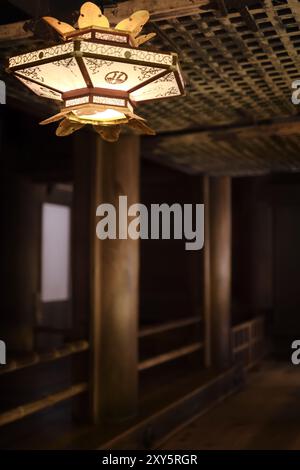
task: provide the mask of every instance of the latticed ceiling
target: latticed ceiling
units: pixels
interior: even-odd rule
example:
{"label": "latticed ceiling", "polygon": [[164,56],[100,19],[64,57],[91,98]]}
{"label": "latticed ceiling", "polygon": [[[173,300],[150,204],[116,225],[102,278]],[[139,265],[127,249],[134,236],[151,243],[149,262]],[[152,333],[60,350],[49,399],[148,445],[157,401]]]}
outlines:
{"label": "latticed ceiling", "polygon": [[[145,116],[158,133],[158,137],[147,141],[144,152],[148,156],[189,171],[231,175],[262,173],[270,171],[300,171],[300,108],[291,103],[292,82],[300,78],[300,0],[266,0],[256,1],[218,0],[214,1],[196,0],[162,2],[142,0],[122,3],[132,4],[133,10],[148,5],[153,17],[148,29],[157,33],[157,38],[151,42],[153,47],[175,51],[179,54],[187,86],[187,96],[141,106],[139,113]],[[166,4],[180,7],[173,9],[162,8]],[[283,131],[280,125],[281,121],[284,127]]]}
{"label": "latticed ceiling", "polygon": [[296,0],[266,0],[249,7],[249,17],[245,17],[243,13],[232,10],[225,16],[221,16],[220,12],[210,9],[190,15],[153,22],[158,36],[153,45],[167,49],[171,48],[179,53],[187,84],[187,97],[160,103],[159,110],[155,104],[148,107],[145,113],[160,131],[166,131],[198,126],[213,126],[238,122],[242,120],[255,121],[296,114],[298,110],[291,102],[291,84],[296,78],[300,79],[300,3]]}

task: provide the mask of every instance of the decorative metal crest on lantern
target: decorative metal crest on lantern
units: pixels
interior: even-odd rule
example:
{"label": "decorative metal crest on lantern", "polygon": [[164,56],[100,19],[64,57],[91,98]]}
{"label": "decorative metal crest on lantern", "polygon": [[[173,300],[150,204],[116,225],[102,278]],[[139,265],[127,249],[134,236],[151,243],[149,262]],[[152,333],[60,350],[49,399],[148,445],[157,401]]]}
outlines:
{"label": "decorative metal crest on lantern", "polygon": [[44,17],[45,21],[59,33],[65,42],[52,47],[13,57],[9,60],[9,70],[25,85],[39,96],[62,102],[61,110],[58,114],[42,122],[44,124],[61,121],[56,133],[59,137],[69,135],[88,124],[92,125],[102,138],[109,141],[117,141],[120,134],[122,125],[126,125],[139,133],[152,135],[156,133],[146,125],[145,120],[134,113],[135,106],[140,103],[184,94],[184,83],[180,70],[177,54],[138,49],[140,46],[153,38],[156,34],[139,35],[150,17],[149,11],[139,11],[119,23],[113,30],[110,26],[109,21],[98,6],[90,2],[82,4],[77,29],[52,17]]}

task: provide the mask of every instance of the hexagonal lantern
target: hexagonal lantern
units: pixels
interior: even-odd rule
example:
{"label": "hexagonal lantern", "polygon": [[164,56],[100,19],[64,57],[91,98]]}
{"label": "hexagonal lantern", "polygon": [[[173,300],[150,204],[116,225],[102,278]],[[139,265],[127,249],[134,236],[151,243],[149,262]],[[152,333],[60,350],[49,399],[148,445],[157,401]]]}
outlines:
{"label": "hexagonal lantern", "polygon": [[104,140],[113,141],[118,139],[122,125],[127,125],[139,133],[154,134],[142,118],[134,113],[135,106],[140,103],[184,95],[184,83],[180,69],[177,54],[150,50],[139,49],[140,45],[151,39],[155,34],[138,36],[151,15],[146,11],[137,12],[117,25],[115,29],[111,29],[107,19],[95,4],[88,2],[83,4],[78,22],[79,30],[50,17],[43,18],[57,30],[65,42],[52,47],[20,55],[10,58],[8,70],[25,85],[39,96],[60,102],[61,108],[60,113],[42,122],[44,124],[61,120],[57,132],[59,136],[69,135],[87,124],[91,124]]}

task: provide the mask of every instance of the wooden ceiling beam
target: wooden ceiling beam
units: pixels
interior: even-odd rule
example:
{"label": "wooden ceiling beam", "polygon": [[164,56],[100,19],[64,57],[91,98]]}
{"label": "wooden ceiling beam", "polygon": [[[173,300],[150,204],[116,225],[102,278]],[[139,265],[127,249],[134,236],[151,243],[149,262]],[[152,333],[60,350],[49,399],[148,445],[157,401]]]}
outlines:
{"label": "wooden ceiling beam", "polygon": [[219,10],[222,14],[227,15],[229,7],[237,10],[241,10],[257,3],[257,0],[163,0],[131,0],[120,4],[115,8],[111,9],[107,9],[105,13],[112,23],[117,23],[119,20],[131,15],[133,11],[142,10],[146,9],[150,12],[152,21],[157,21],[174,17],[175,16],[183,16],[202,11],[200,10],[206,11],[209,9]]}
{"label": "wooden ceiling beam", "polygon": [[[116,24],[121,20],[131,15],[133,11],[146,9],[150,11],[152,21],[157,21],[199,13],[201,11],[207,11],[207,9],[215,9],[220,11],[224,16],[227,12],[227,8],[234,8],[238,10],[243,10],[249,6],[253,0],[242,0],[237,3],[236,0],[149,0],[131,0],[119,4],[116,8],[107,8],[105,13],[112,25]],[[21,21],[16,23],[4,25],[0,25],[0,42],[13,41],[33,37],[33,32],[28,29],[28,22]]]}
{"label": "wooden ceiling beam", "polygon": [[[112,25],[116,24],[121,20],[131,15],[133,11],[146,9],[150,11],[152,21],[157,21],[165,19],[197,13],[203,9],[205,11],[214,5],[217,10],[218,4],[209,0],[134,0],[121,3],[116,8],[107,8],[105,13]],[[32,37],[33,33],[27,28],[28,22],[21,22],[4,25],[0,25],[0,43],[2,42],[13,41]],[[225,7],[228,0],[221,0]],[[239,3],[243,3],[247,4],[247,1]]]}
{"label": "wooden ceiling beam", "polygon": [[180,16],[185,16],[193,13],[199,13],[200,10],[206,11],[208,7],[212,4],[211,0],[136,0],[120,3],[116,8],[106,11],[106,13],[113,24],[116,24],[120,19],[125,18],[131,15],[133,11],[142,10],[148,10],[150,13],[152,21],[157,21]]}
{"label": "wooden ceiling beam", "polygon": [[32,37],[33,37],[33,32],[26,28],[27,22],[21,21],[22,22],[18,22],[4,25],[0,25],[0,44],[2,43],[6,43],[14,41],[18,41]]}
{"label": "wooden ceiling beam", "polygon": [[[117,7],[108,9],[104,12],[112,24],[116,24],[123,19],[130,16],[134,11],[139,10],[148,9],[150,12],[153,20],[161,19],[180,12],[187,14],[193,10],[198,10],[205,6],[209,5],[210,1],[208,0],[166,0],[162,2],[161,0],[135,0],[133,1],[129,1],[119,4]],[[24,21],[5,25],[0,25],[0,43],[2,42],[13,41],[32,37],[33,33],[25,27],[29,22]]]}
{"label": "wooden ceiling beam", "polygon": [[271,122],[262,122],[250,125],[243,125],[220,127],[220,126],[208,129],[209,130],[186,130],[172,133],[172,132],[158,134],[154,139],[157,141],[176,141],[179,145],[180,143],[187,144],[194,143],[198,141],[227,141],[236,138],[244,139],[274,136],[287,136],[300,134],[300,117],[292,117],[285,119],[275,120]]}

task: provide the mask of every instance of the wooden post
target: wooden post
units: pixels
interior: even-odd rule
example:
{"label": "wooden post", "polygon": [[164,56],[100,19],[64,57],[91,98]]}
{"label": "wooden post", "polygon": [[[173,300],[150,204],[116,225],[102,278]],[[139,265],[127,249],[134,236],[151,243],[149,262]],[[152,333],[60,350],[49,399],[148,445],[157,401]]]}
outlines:
{"label": "wooden post", "polygon": [[[137,352],[138,318],[139,241],[129,240],[99,240],[96,235],[96,227],[100,219],[96,217],[97,207],[102,203],[111,204],[115,207],[118,215],[119,196],[128,196],[128,206],[139,202],[139,138],[135,136],[122,136],[116,144],[105,143],[97,135],[81,133],[76,136],[75,147],[74,236],[74,295],[75,331],[85,331],[86,323],[90,312],[89,336],[91,345],[90,390],[89,409],[92,422],[97,423],[104,419],[111,421],[123,420],[137,414],[137,404],[138,356]],[[77,382],[80,378],[75,370],[74,375]]]}
{"label": "wooden post", "polygon": [[[138,368],[137,340],[138,326],[138,290],[139,268],[139,242],[129,239],[96,241],[102,245],[101,261],[102,265],[101,275],[102,285],[101,314],[101,326],[100,365],[99,370],[101,379],[100,402],[100,414],[110,420],[120,420],[128,418],[136,414],[137,410],[137,390]],[[128,206],[139,202],[139,138],[134,136],[123,136],[116,144],[104,144],[102,152],[103,202],[119,207],[119,196],[128,196]]]}
{"label": "wooden post", "polygon": [[230,177],[215,177],[210,179],[210,199],[209,203],[210,225],[210,235],[209,239],[210,247],[210,301],[211,323],[211,343],[212,365],[219,369],[225,369],[230,367],[232,361],[231,348],[231,181]]}
{"label": "wooden post", "polygon": [[123,136],[117,144],[104,143],[96,134],[83,134],[76,136],[76,161],[74,206],[77,211],[74,215],[75,242],[74,247],[75,264],[74,277],[74,293],[75,331],[85,331],[88,315],[90,311],[89,334],[91,343],[90,392],[90,412],[93,423],[97,423],[104,418],[110,420],[122,420],[135,414],[137,409],[137,386],[138,368],[137,345],[138,310],[139,241],[125,240],[99,240],[96,235],[96,225],[101,220],[96,217],[96,209],[101,203],[111,204],[115,207],[118,215],[119,196],[128,196],[128,206],[139,202],[139,139],[134,136]]}
{"label": "wooden post", "polygon": [[203,197],[205,208],[205,234],[204,257],[204,277],[203,275],[204,283],[204,333],[204,363],[206,368],[211,367],[211,284],[210,261],[210,181],[208,176],[203,176]]}
{"label": "wooden post", "polygon": [[92,261],[94,257],[94,246],[90,241],[94,241],[96,201],[95,188],[99,186],[99,172],[96,171],[97,163],[100,157],[97,144],[97,135],[86,131],[82,131],[74,134],[73,147],[73,176],[74,186],[72,216],[72,291],[73,335],[74,340],[82,339],[89,340],[90,346],[89,358],[90,368],[87,359],[84,355],[73,358],[73,382],[77,383],[83,380],[89,381],[89,394],[84,394],[75,400],[73,406],[73,419],[80,422],[93,421],[93,395],[95,386],[92,373],[94,357],[93,343],[90,331],[94,326],[93,304],[91,295],[92,285]]}
{"label": "wooden post", "polygon": [[73,319],[74,339],[87,339],[89,334],[90,289],[90,269],[92,253],[91,238],[91,230],[93,230],[95,224],[94,211],[92,214],[92,201],[96,198],[93,193],[96,175],[95,169],[97,162],[97,147],[96,136],[88,132],[83,131],[74,135],[74,157],[73,174],[74,186],[72,220],[73,231],[72,236],[72,285]]}

